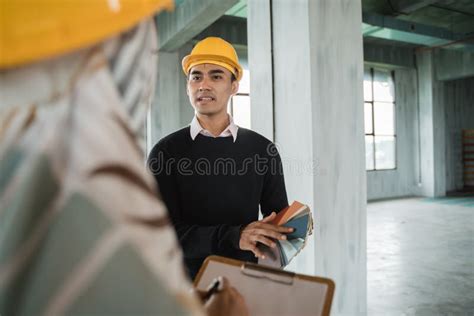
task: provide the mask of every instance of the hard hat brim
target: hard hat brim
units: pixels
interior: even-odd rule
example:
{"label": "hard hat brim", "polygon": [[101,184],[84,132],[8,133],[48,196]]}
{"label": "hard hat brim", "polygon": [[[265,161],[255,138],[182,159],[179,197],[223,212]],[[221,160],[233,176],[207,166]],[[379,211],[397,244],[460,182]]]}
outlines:
{"label": "hard hat brim", "polygon": [[83,48],[91,46],[128,30],[144,20],[164,9],[172,9],[174,5],[174,0],[125,0],[117,1],[119,8],[112,8],[110,1],[103,0],[87,1],[69,1],[43,0],[41,1],[0,1],[0,11],[2,15],[0,22],[0,69],[12,68],[45,59],[52,58]]}
{"label": "hard hat brim", "polygon": [[243,70],[241,66],[230,59],[224,56],[215,55],[207,54],[201,54],[199,55],[188,55],[183,58],[182,63],[182,67],[185,74],[188,75],[190,69],[196,65],[205,64],[214,64],[225,68],[229,70],[236,77],[237,81],[241,80],[243,74]]}

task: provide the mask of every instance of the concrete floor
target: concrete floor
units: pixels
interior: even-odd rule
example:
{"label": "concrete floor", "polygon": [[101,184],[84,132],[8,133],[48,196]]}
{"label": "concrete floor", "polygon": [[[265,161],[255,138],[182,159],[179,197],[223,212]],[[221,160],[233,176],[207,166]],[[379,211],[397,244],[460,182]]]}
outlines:
{"label": "concrete floor", "polygon": [[436,199],[411,198],[396,200],[368,203],[367,239],[368,289],[368,315],[474,315],[474,198],[452,198]]}

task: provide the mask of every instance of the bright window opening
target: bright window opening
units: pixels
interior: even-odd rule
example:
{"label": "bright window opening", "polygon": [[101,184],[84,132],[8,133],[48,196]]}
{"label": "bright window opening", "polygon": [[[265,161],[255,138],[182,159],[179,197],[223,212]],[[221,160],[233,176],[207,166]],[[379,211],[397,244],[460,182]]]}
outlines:
{"label": "bright window opening", "polygon": [[365,70],[364,77],[364,107],[365,129],[366,165],[366,170],[390,170],[396,168],[396,142],[395,119],[395,100],[394,73],[390,71],[371,68]]}
{"label": "bright window opening", "polygon": [[239,86],[239,90],[237,94],[233,97],[231,99],[228,106],[228,113],[232,115],[235,123],[239,126],[245,128],[250,129],[251,125],[250,97],[250,84],[249,71],[244,68],[243,76],[240,82]]}

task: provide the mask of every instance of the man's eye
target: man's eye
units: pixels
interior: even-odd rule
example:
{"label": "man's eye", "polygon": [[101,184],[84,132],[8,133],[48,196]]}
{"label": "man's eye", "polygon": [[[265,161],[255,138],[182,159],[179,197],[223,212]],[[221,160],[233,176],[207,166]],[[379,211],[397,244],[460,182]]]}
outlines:
{"label": "man's eye", "polygon": [[200,76],[192,76],[191,79],[193,81],[198,81],[200,78]]}
{"label": "man's eye", "polygon": [[215,75],[212,77],[216,80],[222,79],[222,76],[220,75]]}

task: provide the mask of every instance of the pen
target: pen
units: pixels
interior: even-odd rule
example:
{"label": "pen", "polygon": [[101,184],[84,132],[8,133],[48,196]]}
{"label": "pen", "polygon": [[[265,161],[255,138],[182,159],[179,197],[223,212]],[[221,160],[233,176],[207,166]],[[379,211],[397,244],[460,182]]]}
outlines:
{"label": "pen", "polygon": [[219,280],[215,280],[215,281],[212,287],[208,290],[203,299],[205,301],[206,301],[214,294],[218,292],[219,288],[220,282]]}

